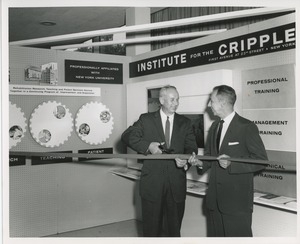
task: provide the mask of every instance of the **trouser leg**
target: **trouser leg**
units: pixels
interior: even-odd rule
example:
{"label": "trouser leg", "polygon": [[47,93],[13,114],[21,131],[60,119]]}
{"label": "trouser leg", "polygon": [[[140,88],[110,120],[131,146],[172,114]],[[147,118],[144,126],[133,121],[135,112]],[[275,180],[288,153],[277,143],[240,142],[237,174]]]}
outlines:
{"label": "trouser leg", "polygon": [[232,215],[226,214],[221,213],[218,209],[214,210],[209,210],[209,218],[208,222],[210,226],[208,226],[209,231],[210,230],[208,235],[212,237],[252,237],[252,231],[251,227],[252,221],[252,213],[236,214]]}
{"label": "trouser leg", "polygon": [[149,201],[145,199],[142,199],[142,208],[143,228],[143,236],[146,237],[158,237],[160,236],[160,232],[162,229],[162,211],[161,202],[155,202]]}
{"label": "trouser leg", "polygon": [[244,214],[227,215],[223,214],[223,219],[225,235],[227,237],[253,237],[251,225],[252,223],[252,213],[242,213]]}
{"label": "trouser leg", "polygon": [[208,231],[209,229],[208,236],[211,237],[223,237],[225,236],[223,224],[223,221],[221,213],[216,209],[217,210],[208,210]]}
{"label": "trouser leg", "polygon": [[185,205],[185,201],[177,203],[174,200],[170,186],[168,182],[165,182],[162,194],[158,201],[153,202],[142,198],[142,205],[143,227],[143,232],[145,237],[157,237],[161,236],[170,237],[180,237],[180,233],[181,225],[184,213]]}
{"label": "trouser leg", "polygon": [[182,220],[184,215],[185,205],[185,201],[181,202],[175,202],[170,188],[168,188],[168,192],[167,190],[165,197],[166,201],[164,211],[165,222],[167,225],[167,236],[172,237],[180,237],[181,235],[180,231],[181,229]]}

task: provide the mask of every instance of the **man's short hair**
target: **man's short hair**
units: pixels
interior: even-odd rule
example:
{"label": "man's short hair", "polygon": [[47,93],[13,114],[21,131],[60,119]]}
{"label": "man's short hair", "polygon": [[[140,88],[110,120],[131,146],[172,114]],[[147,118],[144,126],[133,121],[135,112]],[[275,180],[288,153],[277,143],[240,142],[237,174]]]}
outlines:
{"label": "man's short hair", "polygon": [[221,85],[213,88],[213,91],[217,91],[216,95],[226,99],[228,103],[229,103],[233,106],[235,103],[236,99],[236,95],[235,91],[232,87],[225,85]]}
{"label": "man's short hair", "polygon": [[177,91],[177,88],[175,86],[167,85],[161,88],[159,93],[159,97],[162,97],[166,95],[168,89],[173,89]]}

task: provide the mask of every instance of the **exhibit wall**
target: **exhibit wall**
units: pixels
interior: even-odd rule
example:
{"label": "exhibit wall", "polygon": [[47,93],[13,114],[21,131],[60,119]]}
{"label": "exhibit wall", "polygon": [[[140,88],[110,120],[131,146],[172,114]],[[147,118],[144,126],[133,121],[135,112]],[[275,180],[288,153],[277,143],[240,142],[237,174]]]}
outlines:
{"label": "exhibit wall", "polygon": [[[268,193],[272,196],[296,197],[296,140],[295,136],[296,124],[295,97],[295,14],[285,16],[216,34],[180,44],[134,57],[130,65],[130,79],[127,83],[127,107],[128,113],[127,122],[129,127],[141,114],[147,112],[147,93],[148,89],[161,87],[165,85],[175,85],[178,89],[180,97],[178,113],[203,113],[205,137],[209,128],[214,119],[207,105],[207,100],[212,89],[215,85],[226,84],[234,87],[237,94],[235,109],[239,114],[246,117],[255,122],[258,127],[269,158],[271,162],[265,170],[255,177],[254,186],[256,191]],[[296,231],[296,214],[277,209],[271,209],[265,212],[262,218],[261,214],[266,206],[255,206],[254,217],[254,223],[263,222],[264,228],[254,228],[254,236],[272,235],[276,236],[295,235]],[[188,233],[188,237],[197,233],[197,229],[185,228],[187,226],[206,226],[202,220],[193,218],[193,214],[198,214],[203,217],[204,213],[201,208],[196,208],[192,215],[185,214],[182,233]],[[208,182],[208,178],[197,175],[192,168],[188,173],[187,177],[192,180]],[[278,219],[273,221],[279,210],[288,223],[288,227]],[[128,167],[138,168],[142,165],[132,160],[128,162]],[[249,88],[249,80],[257,84],[257,79],[266,84],[253,85]],[[188,197],[188,205],[193,203]],[[276,130],[280,133],[269,133]],[[274,231],[281,229],[281,233]],[[203,202],[201,196],[200,206]],[[250,94],[250,88],[254,94]],[[199,154],[203,153],[200,148]],[[273,219],[272,223],[268,220]]]}
{"label": "exhibit wall", "polygon": [[[29,152],[63,152],[95,154],[108,153],[124,153],[124,147],[120,141],[120,134],[126,128],[125,91],[123,84],[123,77],[128,77],[128,57],[118,57],[117,62],[115,56],[19,47],[10,47],[9,57],[10,79],[10,136],[9,140],[10,154],[9,181],[10,203],[10,237],[30,237],[45,236],[67,231],[85,228],[135,218],[136,212],[132,198],[135,191],[135,185],[131,182],[118,177],[114,177],[110,172],[111,168],[126,164],[125,160],[119,159],[86,160],[82,159],[77,160],[64,157],[31,157]],[[15,156],[12,152],[28,152],[28,156]],[[19,132],[12,133],[15,127]],[[112,74],[107,72],[113,70]]]}
{"label": "exhibit wall", "polygon": [[277,195],[296,197],[296,173],[289,170],[296,167],[296,105],[295,82],[295,64],[286,64],[266,68],[252,69],[242,72],[243,96],[243,114],[255,123],[259,128],[262,139],[268,151],[268,158],[271,162],[264,171],[260,172],[255,179],[255,187],[261,191],[270,192]]}

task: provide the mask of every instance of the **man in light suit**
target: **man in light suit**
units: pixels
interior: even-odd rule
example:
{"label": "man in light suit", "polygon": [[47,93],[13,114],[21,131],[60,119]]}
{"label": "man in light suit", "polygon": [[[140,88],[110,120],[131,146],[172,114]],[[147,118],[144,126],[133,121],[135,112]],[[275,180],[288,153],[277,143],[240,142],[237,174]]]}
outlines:
{"label": "man in light suit", "polygon": [[[142,199],[143,232],[145,237],[157,237],[161,236],[180,237],[180,230],[185,208],[186,188],[186,172],[188,166],[178,168],[174,160],[167,160],[144,160],[141,172],[140,185],[140,195]],[[154,154],[171,153],[180,154],[185,153],[190,154],[198,150],[190,119],[175,113],[179,104],[179,95],[176,88],[172,86],[167,86],[160,90],[159,100],[161,104],[161,109],[155,112],[142,114],[137,121],[122,134],[122,140],[131,148],[137,152],[143,154]],[[163,226],[166,228],[162,234]]]}
{"label": "man in light suit", "polygon": [[[238,115],[234,110],[234,106],[236,99],[236,94],[233,88],[225,85],[221,85],[214,88],[210,97],[210,105],[214,115],[218,116],[220,119],[214,122],[210,128],[207,139],[204,155],[211,156],[217,156],[218,161],[201,161],[195,158],[195,154],[192,155],[188,161],[191,164],[196,166],[199,173],[202,173],[211,168],[208,190],[205,203],[208,210],[209,236],[220,237],[252,237],[252,231],[251,226],[252,222],[253,202],[253,177],[254,173],[265,168],[266,165],[232,162],[226,159],[227,157],[258,159],[267,160],[267,155],[257,127],[254,123]],[[177,159],[178,163],[181,167],[184,165],[183,160]],[[218,132],[222,122],[223,126],[218,140]]]}

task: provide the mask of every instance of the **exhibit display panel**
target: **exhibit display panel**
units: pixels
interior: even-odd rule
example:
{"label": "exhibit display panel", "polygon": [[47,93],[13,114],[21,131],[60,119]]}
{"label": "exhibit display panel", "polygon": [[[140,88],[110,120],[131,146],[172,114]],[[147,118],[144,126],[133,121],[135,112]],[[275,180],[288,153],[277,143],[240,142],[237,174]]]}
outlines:
{"label": "exhibit display panel", "polygon": [[[79,151],[77,150],[99,148],[100,143],[104,148],[116,148],[119,138],[119,134],[123,129],[125,125],[122,118],[125,114],[125,110],[121,107],[125,98],[122,84],[116,84],[115,81],[123,81],[123,77],[129,70],[122,67],[128,58],[122,57],[123,63],[115,63],[114,57],[104,58],[107,62],[100,62],[96,55],[81,53],[41,50],[33,48],[25,48],[11,47],[10,54],[12,64],[10,66],[10,101],[22,110],[27,121],[29,128],[22,139],[22,143],[20,143],[13,149],[16,151],[39,151],[44,150],[43,148],[48,147],[58,151],[65,150]],[[52,84],[48,78],[48,81],[36,79],[25,80],[26,68],[29,65],[38,67],[42,67],[44,63],[56,63],[56,82]],[[88,135],[84,137],[79,132],[79,126],[76,120],[80,120],[82,114],[90,105],[87,104],[98,104],[99,118],[93,118],[99,121],[99,126],[95,125],[94,129]],[[71,59],[79,61],[72,66],[74,70],[76,67],[76,76],[84,77],[79,81],[77,80],[65,82],[65,77],[69,71],[65,66],[65,61]],[[39,133],[51,135],[49,141],[45,142],[45,138],[43,142],[39,139]],[[52,112],[56,108],[59,114],[65,112],[66,114],[60,118]],[[103,122],[106,115],[111,118],[108,122]],[[53,131],[47,131],[47,126],[53,127]],[[90,83],[90,79],[99,80],[99,84],[94,81]],[[94,71],[105,69],[105,72],[99,75],[100,71]],[[118,124],[114,123],[117,118]],[[55,139],[55,134],[59,136]],[[61,137],[66,134],[64,139]],[[62,130],[56,133],[58,129]],[[103,134],[107,132],[107,136]],[[115,64],[116,67],[111,67]]]}
{"label": "exhibit display panel", "polygon": [[[126,126],[125,91],[122,83],[124,77],[128,77],[128,57],[121,57],[116,61],[114,56],[106,55],[56,51],[44,49],[17,47],[10,47],[10,80],[9,84],[10,116],[10,152],[27,152],[29,156],[19,156],[10,154],[9,171],[10,180],[9,184],[10,196],[10,237],[32,237],[45,236],[72,230],[91,227],[135,218],[136,211],[131,201],[134,190],[134,183],[117,177],[113,177],[109,172],[110,168],[116,165],[121,166],[127,165],[124,159],[81,160],[70,157],[52,156],[47,156],[46,152],[61,153],[75,153],[80,152],[85,154],[122,153],[124,149],[120,142],[120,135]],[[79,80],[65,80],[66,73],[70,69],[65,69],[65,60],[77,60],[76,75],[84,76]],[[43,152],[45,156],[31,156],[29,152]],[[83,124],[90,125],[90,132],[84,128]],[[102,69],[106,71],[100,75],[96,72]],[[117,200],[121,197],[124,204]],[[91,80],[102,81],[90,83]],[[111,205],[111,200],[116,203]]]}
{"label": "exhibit display panel", "polygon": [[296,170],[296,105],[295,82],[295,75],[294,64],[258,69],[246,70],[242,72],[243,96],[243,114],[257,125],[262,139],[268,152],[268,157],[271,162],[265,170],[259,173],[255,179],[255,187],[263,191],[291,197],[296,197],[296,172],[290,172],[288,167],[293,166]]}

